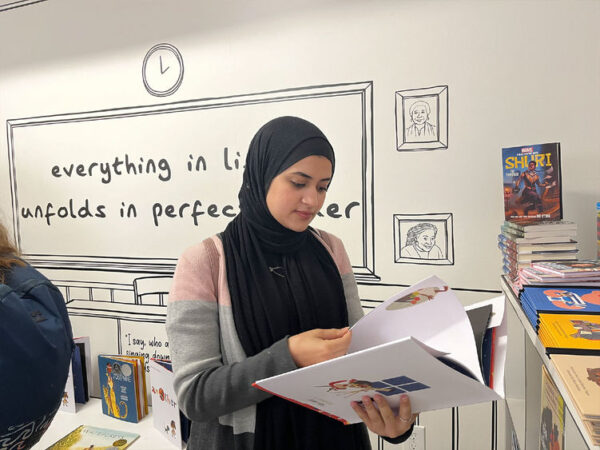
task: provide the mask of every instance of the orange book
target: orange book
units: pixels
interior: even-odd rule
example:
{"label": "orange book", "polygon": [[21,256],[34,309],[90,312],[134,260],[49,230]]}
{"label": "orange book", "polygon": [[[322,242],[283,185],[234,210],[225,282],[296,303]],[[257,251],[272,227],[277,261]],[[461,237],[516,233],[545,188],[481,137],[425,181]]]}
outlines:
{"label": "orange book", "polygon": [[600,316],[588,314],[548,314],[542,313],[538,315],[540,320],[539,329],[539,336],[542,343],[546,348],[547,353],[574,353],[600,355]]}

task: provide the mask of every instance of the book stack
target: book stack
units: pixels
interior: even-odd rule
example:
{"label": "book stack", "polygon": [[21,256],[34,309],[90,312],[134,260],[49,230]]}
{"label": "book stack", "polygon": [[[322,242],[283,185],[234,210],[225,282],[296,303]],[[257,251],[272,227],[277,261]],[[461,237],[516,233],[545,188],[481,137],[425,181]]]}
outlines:
{"label": "book stack", "polygon": [[101,355],[98,358],[99,375],[102,405],[102,410],[105,415],[129,422],[136,423],[148,414],[148,405],[145,372],[144,356],[118,355]]}
{"label": "book stack", "polygon": [[517,282],[519,269],[530,267],[533,263],[543,261],[572,261],[577,259],[577,224],[571,221],[559,220],[555,221],[545,221],[529,224],[519,224],[505,220],[498,238],[498,246],[501,250],[503,255],[503,270],[511,282]]}
{"label": "book stack", "polygon": [[553,355],[552,361],[567,390],[595,445],[600,445],[600,357],[595,356],[577,355]]}

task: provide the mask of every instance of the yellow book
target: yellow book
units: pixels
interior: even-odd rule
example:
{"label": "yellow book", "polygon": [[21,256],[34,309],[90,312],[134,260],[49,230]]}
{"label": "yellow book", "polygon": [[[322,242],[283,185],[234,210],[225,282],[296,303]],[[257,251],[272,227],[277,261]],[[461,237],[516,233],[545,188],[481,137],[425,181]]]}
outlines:
{"label": "yellow book", "polygon": [[547,314],[543,313],[539,315],[540,321],[540,339],[546,348],[547,353],[575,353],[596,355],[600,355],[600,315],[588,314]]}

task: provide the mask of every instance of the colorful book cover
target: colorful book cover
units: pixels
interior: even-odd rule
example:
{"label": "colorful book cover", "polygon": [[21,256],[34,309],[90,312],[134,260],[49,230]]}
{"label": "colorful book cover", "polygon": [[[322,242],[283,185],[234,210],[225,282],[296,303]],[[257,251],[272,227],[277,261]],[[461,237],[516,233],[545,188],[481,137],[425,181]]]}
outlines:
{"label": "colorful book cover", "polygon": [[592,419],[596,420],[600,419],[600,356],[557,354],[552,356],[552,361],[571,396],[581,416],[585,419]]}
{"label": "colorful book cover", "polygon": [[539,336],[548,353],[574,353],[583,354],[600,355],[600,316],[588,314],[561,314],[541,313],[539,316]]}
{"label": "colorful book cover", "polygon": [[540,424],[540,450],[564,450],[565,409],[564,400],[552,380],[545,367],[542,365],[541,409]]}
{"label": "colorful book cover", "polygon": [[562,205],[562,191],[560,157],[560,143],[549,143],[537,145],[506,148],[502,148],[502,158],[505,220],[520,223],[531,223],[549,220],[559,220],[563,218]]}
{"label": "colorful book cover", "polygon": [[151,359],[149,365],[152,402],[153,409],[152,412],[154,427],[159,431],[164,438],[177,448],[183,448],[189,434],[189,421],[180,410],[178,402],[173,385],[173,375],[171,361]]}
{"label": "colorful book cover", "polygon": [[533,267],[544,272],[566,277],[581,277],[600,276],[600,260],[578,260],[571,262],[542,262],[533,264]]}
{"label": "colorful book cover", "polygon": [[139,434],[116,430],[101,428],[85,425],[81,425],[48,448],[47,450],[87,450],[91,449],[98,450],[123,450],[129,447],[133,442],[139,438]]}
{"label": "colorful book cover", "polygon": [[100,392],[102,403],[102,410],[104,414],[122,420],[135,423],[139,421],[141,417],[139,403],[137,383],[137,360],[128,361],[117,355],[98,355],[98,362],[100,385]]}
{"label": "colorful book cover", "polygon": [[539,287],[525,286],[521,298],[522,303],[526,303],[539,313],[541,312],[562,313],[573,313],[600,314],[600,289],[569,287]]}

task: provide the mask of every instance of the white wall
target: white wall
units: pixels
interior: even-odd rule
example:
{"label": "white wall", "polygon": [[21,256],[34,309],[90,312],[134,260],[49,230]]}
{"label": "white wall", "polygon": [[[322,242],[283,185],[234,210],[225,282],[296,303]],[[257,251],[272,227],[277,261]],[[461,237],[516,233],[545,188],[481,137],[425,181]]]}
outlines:
{"label": "white wall", "polygon": [[[410,284],[434,273],[456,288],[465,304],[490,296],[499,289],[501,257],[495,242],[503,216],[500,152],[503,147],[559,141],[562,146],[564,216],[579,223],[580,257],[596,256],[595,202],[600,200],[599,153],[600,53],[600,3],[593,1],[489,1],[379,1],[249,2],[234,0],[222,2],[95,1],[51,0],[0,12],[0,122],[105,110],[113,112],[124,109],[192,101],[344,83],[372,82],[372,104],[366,107],[372,114],[372,223],[367,226],[373,270],[381,282],[361,284],[362,298],[382,300],[397,289],[387,285]],[[67,258],[43,265],[49,276],[60,284],[70,301],[80,302],[98,321],[97,302],[135,303],[133,279],[168,272],[168,263],[154,271],[129,267],[123,259],[113,262],[109,271],[80,270],[98,262],[88,253],[70,266]],[[422,151],[396,150],[395,92],[447,85],[448,99],[448,149]],[[453,264],[433,265],[394,262],[394,215],[443,214],[453,215]],[[142,60],[149,48],[164,41],[176,46],[184,56],[185,74],[181,87],[168,98],[153,97],[145,90],[141,75]],[[28,158],[18,160],[18,179],[25,187],[53,164],[77,160],[76,148],[94,148],[82,127],[75,132],[39,146],[27,145]],[[152,321],[165,307],[131,304],[124,315],[113,311],[101,316],[119,331],[115,351],[128,348],[125,336],[130,331],[150,340],[155,333],[165,340],[161,324]],[[68,249],[97,238],[109,243],[119,228],[92,221],[59,239]],[[0,158],[0,218],[11,227],[14,223],[11,177],[7,156]],[[44,185],[26,188],[32,197],[41,200],[58,191],[69,197],[78,185],[44,180]],[[150,125],[143,123],[137,128],[140,148],[127,151],[151,152],[157,149]],[[243,149],[248,137],[224,117],[218,130]],[[165,128],[168,156],[189,145],[192,134],[172,134]],[[165,232],[159,238],[171,243],[173,256],[193,242]],[[336,174],[330,196],[343,196],[344,185],[354,182]],[[433,448],[452,448],[446,433],[432,434]],[[39,221],[29,230],[54,237],[55,229]],[[124,181],[123,193],[142,189],[136,180]],[[31,240],[23,240],[24,252],[42,253]],[[464,448],[477,448],[466,430],[463,426]],[[9,155],[9,139],[1,139],[0,154]],[[87,320],[77,317],[78,333],[86,332]],[[331,231],[336,232],[335,222],[324,222]],[[16,150],[25,141],[16,136]],[[14,131],[26,134],[35,127]],[[147,220],[138,226],[152,228]],[[125,257],[139,257],[131,250]]]}

